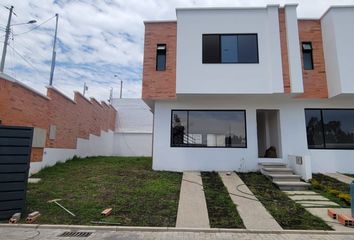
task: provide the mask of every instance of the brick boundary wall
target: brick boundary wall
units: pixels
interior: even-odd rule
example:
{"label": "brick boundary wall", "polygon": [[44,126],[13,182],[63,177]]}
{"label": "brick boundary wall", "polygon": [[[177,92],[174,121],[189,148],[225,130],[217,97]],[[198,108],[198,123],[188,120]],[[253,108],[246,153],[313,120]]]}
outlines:
{"label": "brick boundary wall", "polygon": [[[89,139],[90,134],[100,136],[102,130],[106,131],[115,129],[116,110],[110,105],[103,102],[101,103],[92,98],[89,100],[76,91],[74,101],[53,87],[47,87],[47,95],[43,95],[17,81],[0,77],[0,119],[3,125],[8,125],[12,126],[17,125],[44,128],[47,132],[45,148],[55,148],[76,149],[77,138]],[[44,148],[32,148],[31,162],[35,162],[42,161]],[[55,139],[49,139],[49,130],[51,125],[56,125],[56,135]]]}

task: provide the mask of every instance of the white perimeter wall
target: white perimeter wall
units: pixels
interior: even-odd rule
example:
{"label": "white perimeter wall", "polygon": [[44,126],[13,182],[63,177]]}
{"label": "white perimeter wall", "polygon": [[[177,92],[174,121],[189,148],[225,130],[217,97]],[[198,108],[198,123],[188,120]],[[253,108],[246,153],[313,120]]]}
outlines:
{"label": "white perimeter wall", "polygon": [[[256,125],[256,109],[279,109],[280,126],[282,147],[283,162],[287,162],[288,155],[298,155],[311,157],[312,172],[333,172],[337,171],[354,173],[354,150],[308,150],[307,143],[304,108],[348,108],[353,107],[354,99],[340,100],[307,101],[297,100],[291,100],[287,98],[273,97],[246,96],[232,97],[210,97],[196,98],[190,97],[183,100],[172,102],[156,102],[154,116],[153,157],[153,168],[156,170],[170,170],[174,171],[197,170],[238,170],[253,171],[258,170],[257,130]],[[179,147],[173,148],[170,147],[170,137],[171,109],[225,109],[246,110],[247,132],[247,148],[183,148]]]}
{"label": "white perimeter wall", "polygon": [[77,149],[52,148],[44,148],[43,160],[40,162],[30,162],[30,174],[36,173],[45,167],[53,166],[59,162],[64,162],[74,157],[75,155],[79,157],[98,156],[111,156],[113,152],[113,147],[114,133],[111,131],[106,132],[101,130],[101,136],[90,135],[89,139],[83,139],[79,138],[77,141]]}
{"label": "white perimeter wall", "polygon": [[152,133],[115,133],[114,136],[113,151],[113,155],[118,156],[151,156],[152,154]]}

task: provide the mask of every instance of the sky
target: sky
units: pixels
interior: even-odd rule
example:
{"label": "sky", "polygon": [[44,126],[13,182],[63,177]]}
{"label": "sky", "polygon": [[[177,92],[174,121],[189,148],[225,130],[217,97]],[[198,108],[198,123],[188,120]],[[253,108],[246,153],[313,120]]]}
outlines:
{"label": "sky", "polygon": [[123,98],[141,98],[144,29],[143,20],[176,20],[175,7],[231,7],[264,6],[268,4],[275,4],[298,3],[298,18],[319,18],[330,5],[354,5],[354,0],[281,0],[277,1],[263,0],[106,0],[0,0],[0,49],[2,53],[5,30],[9,11],[4,7],[13,5],[16,15],[12,19],[12,24],[23,23],[33,19],[38,22],[34,24],[16,25],[11,27],[11,35],[8,48],[5,67],[5,73],[39,91],[45,93],[49,80],[55,21],[54,14],[58,13],[59,17],[56,64],[53,86],[73,98],[73,90],[82,92],[85,81],[89,89],[85,96],[94,97],[101,101],[109,98],[110,89],[113,88],[113,97],[119,97],[120,81],[123,81]]}

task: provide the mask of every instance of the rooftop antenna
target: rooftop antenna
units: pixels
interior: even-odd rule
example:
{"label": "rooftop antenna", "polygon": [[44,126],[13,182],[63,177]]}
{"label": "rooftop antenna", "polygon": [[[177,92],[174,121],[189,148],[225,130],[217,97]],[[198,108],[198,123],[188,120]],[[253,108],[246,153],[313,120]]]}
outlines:
{"label": "rooftop antenna", "polygon": [[110,95],[108,101],[111,105],[112,104],[113,92],[113,87],[111,87],[110,91]]}
{"label": "rooftop antenna", "polygon": [[[120,97],[118,98],[122,98],[122,92],[123,86],[123,82],[124,81],[120,80]],[[113,76],[116,78],[118,78],[118,75],[116,74]]]}

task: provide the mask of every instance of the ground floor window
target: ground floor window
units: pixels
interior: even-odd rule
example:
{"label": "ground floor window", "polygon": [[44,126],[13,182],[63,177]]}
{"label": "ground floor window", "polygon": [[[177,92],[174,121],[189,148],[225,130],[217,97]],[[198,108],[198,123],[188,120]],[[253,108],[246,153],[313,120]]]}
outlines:
{"label": "ground floor window", "polygon": [[354,149],[354,109],[305,109],[306,126],[307,134],[308,148],[313,149]]}
{"label": "ground floor window", "polygon": [[172,110],[171,119],[171,147],[210,147],[233,148],[247,148],[246,139],[246,118],[244,110]]}

